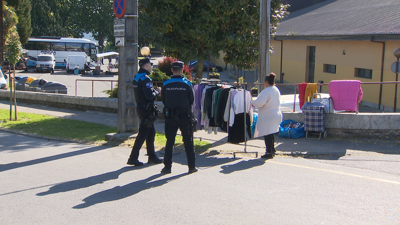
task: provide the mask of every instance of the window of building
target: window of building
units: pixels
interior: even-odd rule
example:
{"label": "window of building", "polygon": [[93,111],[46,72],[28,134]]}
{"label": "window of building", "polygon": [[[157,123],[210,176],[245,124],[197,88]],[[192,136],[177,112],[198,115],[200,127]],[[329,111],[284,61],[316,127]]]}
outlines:
{"label": "window of building", "polygon": [[355,70],[355,76],[358,77],[370,79],[372,79],[372,70],[369,69],[357,68]]}
{"label": "window of building", "polygon": [[336,74],[336,65],[326,64],[324,64],[324,72],[329,73]]}

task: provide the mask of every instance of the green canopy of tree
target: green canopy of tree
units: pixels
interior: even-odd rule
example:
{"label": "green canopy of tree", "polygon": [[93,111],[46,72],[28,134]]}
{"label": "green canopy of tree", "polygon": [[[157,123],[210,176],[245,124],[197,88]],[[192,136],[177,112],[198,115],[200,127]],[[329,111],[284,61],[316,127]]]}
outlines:
{"label": "green canopy of tree", "polygon": [[[148,39],[152,43],[160,46],[165,50],[165,54],[184,61],[197,58],[199,62],[198,70],[202,71],[204,59],[208,58],[210,54],[219,58],[219,52],[223,46],[221,42],[223,35],[219,18],[220,10],[218,6],[221,5],[220,0],[210,0],[206,1],[200,0],[185,0],[175,1],[153,0],[140,1],[140,20],[146,20],[145,23],[148,29],[140,29],[139,32],[148,34]],[[197,72],[197,78],[201,77],[202,72]]]}
{"label": "green canopy of tree", "polygon": [[4,39],[3,47],[7,41],[10,37],[13,32],[13,28],[16,29],[15,27],[17,26],[18,22],[18,17],[13,7],[10,7],[5,4],[3,4],[3,41]]}
{"label": "green canopy of tree", "polygon": [[[149,29],[139,28],[140,36],[145,40],[158,45],[164,48],[167,55],[186,61],[197,58],[199,60],[197,78],[201,78],[204,59],[208,58],[209,54],[218,57],[221,50],[226,52],[225,62],[234,64],[241,68],[252,68],[256,63],[258,58],[259,46],[260,9],[259,0],[243,0],[239,1],[223,0],[184,0],[176,1],[154,0],[145,0],[140,2],[140,21],[140,26],[144,26]],[[285,14],[285,6],[278,0],[273,0],[271,11],[271,18],[272,27],[276,27]]]}
{"label": "green canopy of tree", "polygon": [[71,0],[71,11],[70,15],[72,23],[83,31],[87,33],[92,33],[93,37],[98,41],[101,48],[103,48],[105,43],[106,37],[110,42],[114,42],[113,31],[114,18],[115,18],[113,10],[113,0],[87,0],[83,1],[79,0]]}
{"label": "green canopy of tree", "polygon": [[[225,62],[235,65],[241,69],[247,69],[254,68],[258,61],[260,38],[260,0],[249,0],[244,4],[238,1],[233,2],[227,6],[227,10],[224,10],[224,17],[229,19],[225,20],[229,23],[224,28],[226,37],[225,41],[226,45],[223,50],[226,54],[224,58]],[[287,9],[288,5],[282,4],[280,0],[272,0],[271,5],[270,17],[271,29],[271,36],[274,36],[280,21],[288,14]],[[272,52],[272,45],[270,50]]]}
{"label": "green canopy of tree", "polygon": [[9,6],[13,6],[15,8],[17,16],[18,16],[18,21],[17,28],[21,43],[24,44],[27,42],[32,32],[31,21],[31,9],[32,9],[30,0],[7,0]]}
{"label": "green canopy of tree", "polygon": [[73,36],[77,36],[81,35],[74,25],[71,21],[71,0],[31,0],[32,9],[31,12],[32,36],[59,36],[64,37]]}

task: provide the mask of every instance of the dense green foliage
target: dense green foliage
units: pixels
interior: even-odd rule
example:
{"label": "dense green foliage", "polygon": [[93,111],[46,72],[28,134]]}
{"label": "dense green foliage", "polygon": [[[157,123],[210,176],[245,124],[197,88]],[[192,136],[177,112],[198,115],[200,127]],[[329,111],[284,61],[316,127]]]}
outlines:
{"label": "dense green foliage", "polygon": [[7,1],[9,6],[13,6],[15,9],[16,13],[18,17],[18,21],[17,28],[21,43],[24,44],[27,42],[32,32],[31,21],[31,8],[32,10],[31,4],[31,0],[5,0]]}
{"label": "dense green foliage", "polygon": [[108,38],[108,41],[114,43],[113,29],[114,19],[115,18],[113,10],[113,0],[87,0],[83,1],[79,0],[70,0],[71,4],[71,9],[70,13],[71,21],[75,26],[81,30],[86,33],[92,33],[93,37],[99,42],[101,49],[103,49],[105,39]]}
{"label": "dense green foliage", "polygon": [[[259,43],[259,25],[260,13],[259,0],[243,0],[239,1],[223,0],[184,0],[176,1],[154,0],[145,0],[140,2],[140,10],[141,18],[147,19],[143,24],[149,29],[140,29],[141,32],[146,32],[146,34],[141,34],[142,39],[160,46],[165,49],[165,54],[187,62],[188,60],[197,58],[199,61],[198,65],[197,78],[201,78],[202,71],[204,60],[211,55],[219,58],[219,51],[224,51],[228,55],[223,59],[228,63],[234,64],[241,68],[247,69],[254,66],[258,59]],[[271,18],[272,28],[276,27],[286,13],[285,9],[280,0],[273,0],[271,10]]]}
{"label": "dense green foliage", "polygon": [[15,30],[18,22],[18,18],[13,7],[9,7],[5,4],[3,4],[3,37],[4,43],[6,43],[8,39]]}
{"label": "dense green foliage", "polygon": [[74,36],[81,34],[80,32],[76,32],[75,28],[71,20],[72,18],[70,14],[71,2],[70,0],[31,0],[32,9],[31,12],[32,36],[59,36],[63,37]]}

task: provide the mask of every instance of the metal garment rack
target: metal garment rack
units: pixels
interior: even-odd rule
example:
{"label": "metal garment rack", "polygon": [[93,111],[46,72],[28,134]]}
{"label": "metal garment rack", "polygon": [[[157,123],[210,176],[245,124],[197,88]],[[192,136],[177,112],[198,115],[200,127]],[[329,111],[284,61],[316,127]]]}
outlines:
{"label": "metal garment rack", "polygon": [[244,152],[233,152],[233,157],[236,158],[236,155],[240,154],[241,155],[255,155],[256,159],[258,156],[258,152],[247,152],[247,137],[251,135],[252,134],[248,134],[247,129],[247,114],[246,109],[247,111],[246,98],[246,89],[243,89],[244,105],[244,141]]}
{"label": "metal garment rack", "polygon": [[[246,111],[247,107],[246,100],[246,91],[248,91],[244,88],[243,87],[244,106],[244,141],[244,152],[233,152],[233,156],[235,159],[237,155],[255,155],[256,159],[258,156],[258,152],[248,152],[247,149],[247,137],[251,135],[252,134],[248,134],[247,129],[247,120]],[[202,80],[198,83],[201,84],[215,84],[215,85],[219,84],[230,85],[234,87],[242,87],[245,85],[243,84],[234,84],[230,83],[222,82],[220,80],[214,79],[216,80]]]}

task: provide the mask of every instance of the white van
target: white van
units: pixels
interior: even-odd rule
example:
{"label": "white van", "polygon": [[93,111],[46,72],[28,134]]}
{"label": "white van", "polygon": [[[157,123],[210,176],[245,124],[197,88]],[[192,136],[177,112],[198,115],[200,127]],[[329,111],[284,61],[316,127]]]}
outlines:
{"label": "white van", "polygon": [[85,57],[86,56],[80,55],[71,55],[67,56],[67,62],[66,69],[67,73],[73,72],[76,67],[80,68],[79,69],[79,72],[81,72],[83,71],[85,67],[84,66],[86,62]]}
{"label": "white van", "polygon": [[53,73],[55,68],[56,60],[53,54],[39,54],[37,58],[36,67],[36,72],[40,72],[45,71]]}

